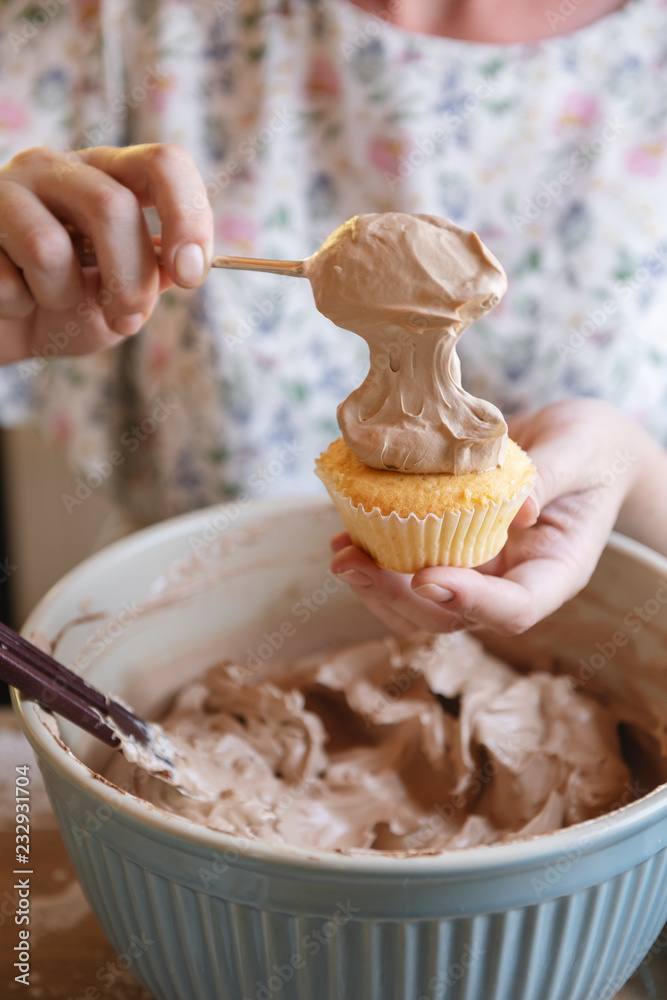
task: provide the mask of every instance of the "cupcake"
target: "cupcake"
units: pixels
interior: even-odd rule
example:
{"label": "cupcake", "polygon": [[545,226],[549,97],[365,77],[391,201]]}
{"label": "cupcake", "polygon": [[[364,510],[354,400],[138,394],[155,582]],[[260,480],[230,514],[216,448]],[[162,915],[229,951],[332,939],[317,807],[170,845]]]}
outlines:
{"label": "cupcake", "polygon": [[370,348],[370,367],[366,379],[337,409],[342,436],[319,459],[316,470],[329,491],[353,540],[385,568],[407,573],[431,565],[476,566],[495,556],[506,540],[508,526],[532,488],[536,472],[527,456],[508,438],[506,423],[497,407],[464,391],[455,344],[467,327],[499,303],[508,285],[500,264],[477,236],[440,217],[399,213],[355,216],[332,234],[306,264],[317,307],[336,324],[365,338]]}
{"label": "cupcake", "polygon": [[374,469],[364,464],[343,439],[339,437],[316,462],[316,472],[324,483],[353,542],[368,552],[380,568],[411,574],[427,566],[446,565],[472,567],[482,564],[497,554],[506,542],[509,525],[532,489],[536,472],[526,454],[510,439],[503,466],[484,472],[459,475],[427,474],[409,474]]}

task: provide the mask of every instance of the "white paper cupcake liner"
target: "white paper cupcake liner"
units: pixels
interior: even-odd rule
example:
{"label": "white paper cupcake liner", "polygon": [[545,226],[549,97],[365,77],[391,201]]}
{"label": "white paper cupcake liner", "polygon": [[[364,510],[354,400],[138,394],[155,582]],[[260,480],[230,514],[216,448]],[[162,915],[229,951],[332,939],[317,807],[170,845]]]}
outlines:
{"label": "white paper cupcake liner", "polygon": [[517,494],[500,502],[452,511],[447,511],[441,516],[430,513],[423,519],[411,513],[405,518],[393,512],[385,516],[376,508],[369,512],[334,487],[331,479],[319,473],[353,542],[370,554],[379,567],[397,572],[412,573],[429,566],[445,566],[474,567],[489,561],[501,550],[507,539],[508,528],[519,509],[533,488],[533,480]]}

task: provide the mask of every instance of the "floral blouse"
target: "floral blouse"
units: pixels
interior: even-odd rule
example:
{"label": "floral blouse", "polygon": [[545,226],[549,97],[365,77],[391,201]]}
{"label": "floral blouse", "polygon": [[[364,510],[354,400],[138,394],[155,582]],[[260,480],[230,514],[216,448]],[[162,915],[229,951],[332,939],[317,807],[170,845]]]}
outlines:
{"label": "floral blouse", "polygon": [[[667,441],[667,7],[661,0],[636,0],[584,29],[536,43],[484,44],[409,33],[342,0],[0,0],[0,160],[36,143],[67,150],[90,145],[169,141],[187,146],[204,176],[216,219],[215,249],[228,254],[296,259],[312,254],[331,230],[355,213],[399,210],[443,215],[480,234],[508,272],[509,290],[501,305],[467,332],[459,345],[465,387],[499,405],[506,415],[572,395],[605,397]],[[366,344],[318,315],[307,280],[215,270],[200,291],[168,290],[138,336],[117,349],[75,360],[58,358],[58,331],[50,354],[0,370],[0,412],[5,423],[36,420],[52,440],[66,447],[85,487],[111,489],[124,510],[140,524],[225,498],[318,490],[312,461],[337,433],[336,406],[366,375]],[[553,3],[553,30],[566,31],[567,5]]]}

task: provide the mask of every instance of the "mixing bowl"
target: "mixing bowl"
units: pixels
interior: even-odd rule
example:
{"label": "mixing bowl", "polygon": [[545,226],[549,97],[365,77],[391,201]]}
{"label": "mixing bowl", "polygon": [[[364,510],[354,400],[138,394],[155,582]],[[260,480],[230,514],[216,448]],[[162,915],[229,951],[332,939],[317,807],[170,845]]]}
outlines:
{"label": "mixing bowl", "polygon": [[[604,817],[530,840],[415,857],[371,856],[271,845],[219,833],[157,809],[97,775],[106,751],[88,736],[13,693],[20,724],[36,752],[63,837],[91,907],[116,950],[131,958],[131,973],[160,1000],[610,1000],[631,975],[667,921],[667,787],[659,787]],[[183,682],[222,653],[238,655],[262,675],[281,657],[382,634],[382,628],[329,571],[328,539],[340,524],[327,498],[213,507],[158,525],[111,546],[72,571],[44,598],[25,624],[24,634],[55,640],[55,653],[101,688],[119,694],[141,712],[159,711]],[[552,617],[520,637],[488,641],[518,665],[554,661],[597,691],[623,698],[647,695],[657,717],[667,717],[667,561],[636,543],[614,536],[586,590]],[[630,754],[640,741],[629,731],[624,737]],[[658,772],[637,781],[661,780]]]}

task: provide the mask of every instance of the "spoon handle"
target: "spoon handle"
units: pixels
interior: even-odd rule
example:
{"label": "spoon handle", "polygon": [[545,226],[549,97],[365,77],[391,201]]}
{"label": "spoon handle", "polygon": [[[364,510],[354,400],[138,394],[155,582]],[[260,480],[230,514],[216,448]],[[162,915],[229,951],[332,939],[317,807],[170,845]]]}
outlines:
{"label": "spoon handle", "polygon": [[288,261],[227,256],[219,254],[213,256],[211,267],[240,270],[260,271],[290,276],[305,277],[304,260]]}
{"label": "spoon handle", "polygon": [[[228,256],[220,254],[214,254],[211,267],[238,270],[260,271],[290,276],[305,277],[305,262],[301,260],[293,261],[286,261]],[[70,233],[77,257],[83,266],[97,266],[97,261],[93,244],[91,239],[78,233]],[[154,246],[157,259],[161,264],[161,246]]]}

